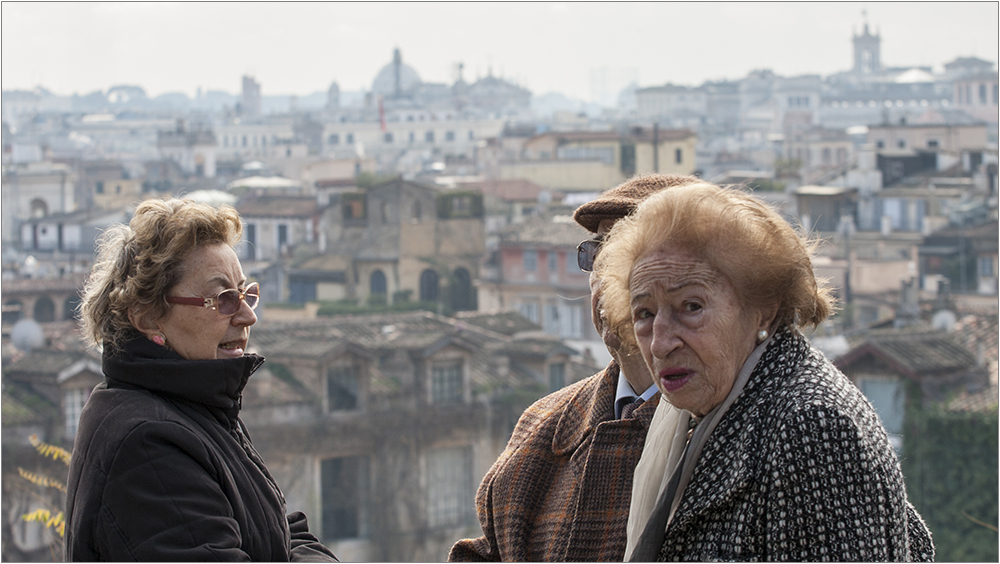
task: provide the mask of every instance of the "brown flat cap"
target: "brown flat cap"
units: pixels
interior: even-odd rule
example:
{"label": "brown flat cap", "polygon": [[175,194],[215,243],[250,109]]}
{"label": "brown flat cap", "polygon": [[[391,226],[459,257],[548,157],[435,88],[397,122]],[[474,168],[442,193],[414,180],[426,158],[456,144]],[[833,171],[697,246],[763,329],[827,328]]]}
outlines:
{"label": "brown flat cap", "polygon": [[632,213],[640,203],[649,196],[665,188],[675,187],[704,182],[701,178],[692,176],[669,174],[649,174],[635,176],[613,188],[604,192],[597,198],[579,207],[574,213],[574,220],[589,231],[597,233],[600,222],[605,219],[618,220]]}

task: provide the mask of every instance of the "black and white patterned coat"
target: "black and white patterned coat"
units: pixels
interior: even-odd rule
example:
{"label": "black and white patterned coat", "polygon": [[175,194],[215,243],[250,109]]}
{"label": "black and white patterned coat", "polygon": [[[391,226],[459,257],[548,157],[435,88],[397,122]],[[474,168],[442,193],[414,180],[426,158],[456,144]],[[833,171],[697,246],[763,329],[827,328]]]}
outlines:
{"label": "black and white patterned coat", "polygon": [[799,333],[786,328],[777,332],[752,373],[742,393],[724,415],[708,439],[675,514],[667,528],[659,557],[661,561],[697,560],[838,561],[932,561],[934,552],[929,530],[908,500],[899,463],[874,409],[858,389]]}

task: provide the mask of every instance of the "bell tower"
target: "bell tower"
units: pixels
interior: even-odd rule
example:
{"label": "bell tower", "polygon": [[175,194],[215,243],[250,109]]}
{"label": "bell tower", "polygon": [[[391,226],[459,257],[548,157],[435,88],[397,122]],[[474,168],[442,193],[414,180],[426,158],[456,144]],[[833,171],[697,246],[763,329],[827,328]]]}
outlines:
{"label": "bell tower", "polygon": [[871,77],[881,75],[880,48],[881,39],[879,33],[873,34],[869,33],[869,28],[865,12],[862,13],[865,19],[862,35],[854,34],[853,39],[854,60],[853,73],[859,77]]}

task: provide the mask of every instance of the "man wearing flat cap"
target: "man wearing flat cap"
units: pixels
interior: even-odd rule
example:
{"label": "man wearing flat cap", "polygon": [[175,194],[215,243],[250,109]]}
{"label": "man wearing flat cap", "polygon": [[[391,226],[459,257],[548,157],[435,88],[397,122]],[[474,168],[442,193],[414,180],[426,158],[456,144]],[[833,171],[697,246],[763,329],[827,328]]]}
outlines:
{"label": "man wearing flat cap", "polygon": [[[634,341],[631,327],[614,330],[603,322],[600,305],[600,280],[591,274],[593,320],[613,359],[603,371],[540,399],[522,414],[506,447],[482,481],[475,500],[484,536],[458,541],[450,551],[449,561],[623,561],[633,476],[660,395]],[[697,177],[662,174],[636,176],[577,209],[573,218],[595,236],[578,246],[579,267],[590,272],[603,239],[616,221],[632,213],[642,200],[663,189],[701,182]]]}

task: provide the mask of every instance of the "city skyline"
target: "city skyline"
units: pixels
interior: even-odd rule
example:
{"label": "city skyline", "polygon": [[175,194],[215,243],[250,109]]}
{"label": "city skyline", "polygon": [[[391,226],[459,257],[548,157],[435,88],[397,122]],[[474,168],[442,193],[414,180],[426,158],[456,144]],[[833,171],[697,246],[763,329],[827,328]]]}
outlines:
{"label": "city skyline", "polygon": [[390,61],[395,47],[424,82],[453,83],[456,63],[464,63],[463,79],[470,82],[489,74],[511,80],[539,95],[554,91],[588,102],[601,96],[591,79],[600,73],[609,78],[608,88],[620,89],[630,76],[642,87],[666,84],[698,85],[707,80],[738,79],[755,69],[769,68],[779,75],[817,74],[826,75],[851,69],[851,33],[860,33],[865,23],[882,38],[882,64],[893,67],[923,66],[936,68],[958,57],[973,56],[997,62],[997,2],[694,3],[411,3],[142,3],[108,3],[3,3],[3,90],[30,89],[40,85],[59,95],[83,94],[120,85],[139,85],[151,96],[180,91],[193,98],[199,89],[239,93],[241,75],[252,75],[261,85],[262,95],[306,95],[325,90],[335,81],[342,91],[368,90],[377,72]]}

